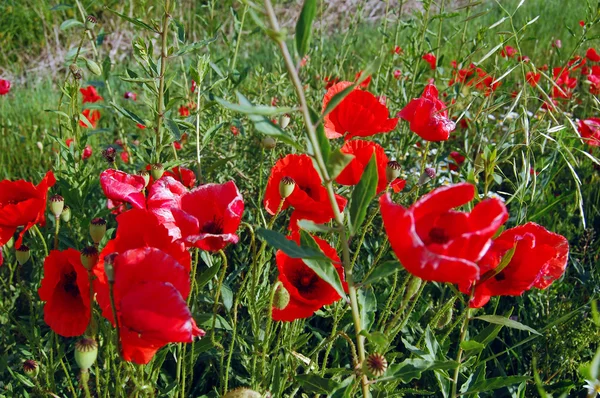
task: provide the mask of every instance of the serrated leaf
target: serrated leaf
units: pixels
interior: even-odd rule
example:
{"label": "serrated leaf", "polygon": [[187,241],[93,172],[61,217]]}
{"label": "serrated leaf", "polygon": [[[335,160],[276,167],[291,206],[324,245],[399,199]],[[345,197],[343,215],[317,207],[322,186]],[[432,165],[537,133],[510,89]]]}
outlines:
{"label": "serrated leaf", "polygon": [[375,320],[375,314],[377,310],[377,299],[373,289],[358,289],[358,299],[360,307],[361,321],[362,330],[366,331],[368,332]]}
{"label": "serrated leaf", "polygon": [[283,235],[275,231],[262,228],[258,228],[256,232],[258,236],[265,240],[269,245],[284,252],[288,257],[303,259],[315,259],[326,260],[328,259],[320,250],[318,251],[311,248],[300,246],[293,241],[288,239]]}
{"label": "serrated leaf", "polygon": [[330,153],[329,160],[326,165],[330,179],[334,180],[355,157],[354,155],[344,153],[339,150],[340,149],[336,149]]}
{"label": "serrated leaf", "polygon": [[511,328],[530,332],[537,335],[541,335],[542,334],[532,328],[521,323],[502,316],[496,315],[483,315],[473,318],[488,322],[494,324],[506,326]]}
{"label": "serrated leaf", "polygon": [[377,266],[371,273],[361,284],[366,285],[372,284],[376,282],[381,279],[393,274],[403,268],[398,261],[392,260],[384,262]]}
{"label": "serrated leaf", "polygon": [[497,389],[506,387],[523,382],[529,380],[529,377],[523,376],[510,376],[506,377],[498,377],[484,380],[474,383],[471,387],[465,394],[471,394],[483,392]]}
{"label": "serrated leaf", "polygon": [[378,181],[377,168],[375,154],[373,154],[370,161],[367,165],[359,182],[353,190],[349,206],[350,220],[350,231],[352,235],[356,234],[358,230],[364,221],[368,207],[371,201],[376,194]]}
{"label": "serrated leaf", "polygon": [[79,26],[83,26],[85,25],[81,22],[75,19],[70,19],[63,21],[60,26],[60,30],[64,31],[65,30],[75,27]]}

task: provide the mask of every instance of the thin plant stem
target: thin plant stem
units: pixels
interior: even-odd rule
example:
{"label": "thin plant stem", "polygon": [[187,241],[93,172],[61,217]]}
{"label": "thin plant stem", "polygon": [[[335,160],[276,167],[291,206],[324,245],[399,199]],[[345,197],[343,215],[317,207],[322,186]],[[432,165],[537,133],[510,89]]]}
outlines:
{"label": "thin plant stem", "polygon": [[54,244],[54,250],[58,250],[59,246],[58,244],[58,240],[60,225],[60,216],[56,217],[55,218],[55,225]]}
{"label": "thin plant stem", "polygon": [[45,256],[46,257],[47,257],[49,253],[47,245],[43,236],[37,225],[34,225],[33,228],[36,233],[40,239],[44,248]]}
{"label": "thin plant stem", "polygon": [[[465,317],[462,324],[460,332],[459,345],[456,359],[457,365],[452,379],[451,398],[454,398],[458,396],[457,394],[458,380],[460,372],[460,367],[463,353],[462,342],[465,341],[466,336],[468,329],[468,325],[470,318],[470,307],[467,306],[466,313]],[[472,290],[469,302],[473,296],[473,292]]]}
{"label": "thin plant stem", "polygon": [[240,25],[239,31],[237,36],[235,49],[231,67],[231,70],[234,71],[238,55],[241,38],[243,34],[243,30],[246,16],[248,9],[248,4],[245,4]]}
{"label": "thin plant stem", "polygon": [[162,26],[160,34],[161,38],[161,51],[160,55],[161,59],[160,66],[159,85],[157,103],[157,110],[155,130],[156,134],[156,148],[155,146],[156,155],[155,159],[157,163],[160,162],[160,155],[162,142],[161,127],[164,116],[164,110],[165,74],[166,69],[168,38],[170,0],[165,0],[163,20],[162,21]]}
{"label": "thin plant stem", "polygon": [[118,355],[121,356],[121,339],[118,315],[115,303],[114,296],[114,281],[109,281],[108,286],[109,284],[109,295],[112,313],[114,318],[115,326],[117,334],[116,339],[117,337],[117,345]]}

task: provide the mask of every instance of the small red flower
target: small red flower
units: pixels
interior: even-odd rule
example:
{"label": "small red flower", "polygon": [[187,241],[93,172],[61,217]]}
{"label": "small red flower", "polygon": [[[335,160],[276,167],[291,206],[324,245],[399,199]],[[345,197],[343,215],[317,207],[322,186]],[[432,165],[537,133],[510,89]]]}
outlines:
{"label": "small red flower", "polygon": [[553,69],[553,77],[556,83],[560,88],[553,86],[553,90],[552,95],[553,98],[570,98],[572,94],[572,90],[576,87],[577,83],[577,79],[569,77],[569,70],[566,68],[557,67]]}
{"label": "small red flower", "polygon": [[136,127],[142,130],[143,130],[147,127],[146,126],[138,123],[137,125],[136,123]]}
{"label": "small red flower", "polygon": [[[82,115],[89,121],[90,125],[94,128],[96,128],[98,120],[99,121],[101,117],[101,113],[97,110],[87,109],[82,110]],[[88,128],[88,125],[81,120],[80,119],[79,124],[82,127]]]}
{"label": "small red flower", "polygon": [[121,150],[120,156],[121,160],[125,163],[128,163],[129,161],[129,156],[127,152],[128,151],[123,150],[122,152]]}
{"label": "small red flower", "polygon": [[[315,311],[326,305],[332,304],[341,298],[334,288],[321,278],[300,259],[291,258],[279,250],[276,255],[276,261],[279,274],[278,278],[290,295],[290,301],[284,309],[272,308],[272,320],[289,322],[298,319],[308,318],[313,315]],[[325,241],[317,237],[313,237],[325,255],[330,258],[346,290],[348,285],[344,282],[344,272],[339,257],[334,249]],[[298,235],[294,241],[300,240]]]}
{"label": "small red flower", "polygon": [[570,70],[574,71],[584,67],[585,63],[586,63],[587,59],[582,57],[578,55],[577,55],[571,59],[567,64]]}
{"label": "small red flower", "polygon": [[145,198],[142,192],[146,184],[144,180],[141,176],[131,175],[124,172],[112,169],[107,169],[100,174],[100,184],[105,195],[108,199],[119,202],[125,202],[129,203],[136,208],[145,208]]}
{"label": "small red flower", "polygon": [[[268,213],[272,215],[276,214],[282,200],[279,190],[281,179],[288,176],[295,181],[295,187],[291,195],[284,200],[281,210],[284,210],[291,206],[295,209],[292,215],[291,229],[296,228],[295,220],[306,219],[321,223],[327,222],[333,218],[333,214],[326,190],[318,173],[314,167],[311,158],[306,155],[290,154],[278,161],[271,170],[271,174],[268,180],[264,200],[264,206]],[[336,200],[341,211],[345,206],[348,200],[336,194]]]}
{"label": "small red flower", "polygon": [[454,283],[466,286],[479,279],[480,271],[476,262],[482,258],[488,248],[491,238],[508,217],[508,213],[503,203],[497,199],[487,199],[477,204],[470,213],[452,210],[471,201],[475,194],[475,187],[467,182],[451,186],[445,186],[438,188],[423,196],[408,209],[393,203],[389,194],[381,195],[380,202],[382,219],[393,250],[404,267],[412,274],[424,280]]}
{"label": "small red flower", "polygon": [[194,93],[197,87],[197,83],[192,78],[191,86],[190,91],[191,89],[191,93]]}
{"label": "small red flower", "polygon": [[69,337],[82,335],[86,330],[90,320],[90,290],[88,274],[80,259],[80,252],[70,248],[65,251],[51,251],[44,261],[44,275],[38,293],[41,300],[47,302],[44,306],[44,320],[55,333],[65,337]]}
{"label": "small red flower", "polygon": [[82,160],[85,160],[91,157],[92,155],[92,148],[88,143],[82,152]]}
{"label": "small red flower", "polygon": [[193,171],[187,168],[180,166],[175,166],[170,170],[165,172],[162,177],[169,176],[174,178],[181,183],[186,187],[190,189],[194,187],[197,181],[195,175]]}
{"label": "small red flower", "polygon": [[517,50],[512,47],[507,45],[502,49],[500,53],[501,57],[506,58],[510,58],[514,57],[517,53]]}
{"label": "small red flower", "polygon": [[185,237],[186,243],[204,250],[216,252],[222,249],[229,243],[237,243],[239,238],[235,233],[239,226],[244,209],[243,199],[234,182],[230,181],[224,184],[206,184],[196,188],[181,197],[181,209],[198,220],[198,231]]}
{"label": "small red flower", "polygon": [[594,62],[600,62],[600,56],[596,51],[594,48],[589,48],[586,53],[586,57],[589,61]]}
{"label": "small red flower", "polygon": [[429,53],[424,55],[423,55],[422,59],[426,61],[429,65],[432,70],[436,69],[436,64],[437,60],[435,55],[433,53]]}
{"label": "small red flower", "polygon": [[230,127],[231,134],[232,132],[233,136],[235,136],[239,135],[240,131],[239,130],[236,126],[232,125]]}
{"label": "small red flower", "polygon": [[392,53],[394,53],[398,55],[402,54],[403,51],[401,47],[397,45],[393,48]]}
{"label": "small red flower", "polygon": [[450,156],[454,162],[455,163],[450,163],[449,166],[450,170],[455,171],[457,171],[462,164],[463,164],[465,160],[465,156],[462,155],[458,152],[454,151],[450,153]]}
{"label": "small red flower", "polygon": [[532,72],[531,71],[526,73],[526,79],[527,83],[531,85],[532,87],[536,87],[541,77],[541,73],[538,73]]}
{"label": "small red flower", "polygon": [[83,103],[94,103],[103,100],[103,97],[100,96],[94,86],[89,86],[86,88],[82,88],[81,87],[80,92],[82,95],[83,99]]}
{"label": "small red flower", "polygon": [[583,27],[585,26],[585,21],[581,20],[580,19],[579,24],[582,28]]}
{"label": "small red flower", "polygon": [[508,251],[514,248],[514,253],[507,266],[499,272],[478,284],[476,284],[474,298],[470,303],[471,307],[477,308],[486,304],[492,296],[520,296],[526,291],[534,287],[544,289],[549,286],[564,273],[567,264],[569,248],[568,241],[562,236],[548,231],[540,225],[530,222],[524,225],[504,231],[499,237],[494,240],[490,249],[479,263],[482,273],[491,272],[498,266]]}
{"label": "small red flower", "polygon": [[125,92],[124,94],[124,98],[127,99],[134,101],[138,100],[137,99],[137,97],[136,93],[130,92]]}
{"label": "small red flower", "polygon": [[395,180],[390,183],[390,186],[396,194],[400,192],[405,188],[406,184],[406,180],[400,178],[396,178]]}
{"label": "small red flower", "polygon": [[[346,140],[356,137],[364,137],[371,136],[378,133],[384,133],[392,131],[397,125],[398,119],[394,118],[390,119],[387,107],[379,102],[377,98],[369,92],[363,90],[355,89],[344,98],[324,119],[325,130],[327,137],[331,139],[342,137]],[[331,87],[324,96],[322,110],[324,111],[332,97],[352,84],[351,82],[340,82]]]}
{"label": "small red flower", "polygon": [[448,139],[450,134],[455,128],[455,123],[448,118],[448,112],[445,104],[439,98],[437,88],[433,85],[427,85],[421,97],[410,101],[398,114],[399,117],[409,122],[411,131],[417,134],[422,138],[429,141],[443,141]]}
{"label": "small red flower", "polygon": [[4,79],[0,79],[0,95],[5,95],[9,93],[10,91],[11,85],[10,81]]}
{"label": "small red flower", "polygon": [[190,114],[190,109],[186,106],[182,105],[178,110],[180,116],[185,117],[189,116]]}
{"label": "small red flower", "polygon": [[588,145],[593,146],[600,146],[600,118],[590,118],[583,120],[579,120],[578,125],[578,131],[580,135]]}
{"label": "small red flower", "polygon": [[335,181],[339,184],[352,186],[358,184],[362,176],[365,169],[374,154],[376,160],[378,177],[377,192],[380,192],[386,189],[387,185],[386,171],[388,159],[383,148],[379,145],[373,142],[361,140],[351,140],[344,143],[340,150],[344,153],[354,155],[354,159],[350,162],[338,176]]}
{"label": "small red flower", "polygon": [[327,76],[323,79],[326,83],[326,87],[325,85],[326,90],[328,90],[335,85],[340,81],[339,77],[333,77]]}
{"label": "small red flower", "polygon": [[458,64],[456,60],[452,60],[450,64],[453,69],[456,69],[458,66]]}
{"label": "small red flower", "polygon": [[74,139],[72,138],[67,138],[65,141],[65,143],[67,147],[71,147],[71,145],[74,141]]}
{"label": "small red flower", "polygon": [[30,182],[22,180],[13,181],[7,180],[0,181],[0,247],[11,239],[19,226],[25,226],[15,244],[16,248],[20,248],[24,233],[36,224],[45,225],[45,215],[48,189],[54,185],[56,181],[55,177],[52,171],[48,171],[45,176],[36,187]]}
{"label": "small red flower", "polygon": [[559,39],[555,40],[552,44],[552,46],[559,49],[562,48],[562,41]]}
{"label": "small red flower", "polygon": [[393,74],[394,78],[398,80],[402,75],[402,73],[399,69],[395,69],[397,70],[394,70]]}

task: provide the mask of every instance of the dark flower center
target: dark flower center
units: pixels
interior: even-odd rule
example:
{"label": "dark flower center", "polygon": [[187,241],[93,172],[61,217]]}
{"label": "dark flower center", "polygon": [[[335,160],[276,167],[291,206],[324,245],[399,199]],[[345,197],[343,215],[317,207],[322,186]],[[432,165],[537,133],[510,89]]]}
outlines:
{"label": "dark flower center", "polygon": [[223,234],[223,220],[221,219],[217,219],[216,217],[211,220],[207,222],[202,226],[201,231],[203,233],[213,234],[216,235]]}
{"label": "dark flower center", "polygon": [[63,290],[74,298],[80,297],[79,289],[76,282],[77,278],[77,275],[75,271],[71,271],[70,273],[63,274],[61,283]]}
{"label": "dark flower center", "polygon": [[432,243],[440,244],[444,244],[448,242],[450,239],[443,228],[435,227],[431,229],[429,233],[429,237]]}
{"label": "dark flower center", "polygon": [[312,189],[310,187],[306,187],[298,185],[296,186],[306,193],[309,197],[314,199],[312,195]]}
{"label": "dark flower center", "polygon": [[506,279],[506,276],[502,270],[501,272],[495,275],[494,278],[498,281],[502,281]]}
{"label": "dark flower center", "polygon": [[306,267],[306,269],[297,270],[296,275],[292,278],[292,282],[298,290],[302,295],[310,295],[316,287],[316,283],[318,279],[317,275],[313,271]]}

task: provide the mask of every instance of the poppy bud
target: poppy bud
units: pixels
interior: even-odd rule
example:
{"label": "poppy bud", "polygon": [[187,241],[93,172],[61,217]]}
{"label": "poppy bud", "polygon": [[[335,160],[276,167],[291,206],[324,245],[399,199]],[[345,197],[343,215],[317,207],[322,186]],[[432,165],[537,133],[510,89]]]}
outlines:
{"label": "poppy bud", "polygon": [[114,261],[118,254],[117,252],[106,255],[104,258],[104,269],[107,279],[108,283],[114,283],[115,279],[114,270]]}
{"label": "poppy bud", "polygon": [[283,115],[281,115],[279,119],[279,124],[282,129],[285,129],[289,124],[291,120],[289,115],[285,114]]}
{"label": "poppy bud", "polygon": [[263,395],[253,390],[246,388],[238,388],[228,392],[228,393],[223,396],[223,398],[261,398],[262,396]]}
{"label": "poppy bud", "polygon": [[280,180],[279,189],[280,196],[284,199],[288,197],[292,194],[294,190],[296,185],[294,180],[290,177],[286,176],[287,177],[284,177]]}
{"label": "poppy bud", "polygon": [[93,74],[98,76],[102,75],[102,70],[101,68],[95,61],[85,58],[86,65],[89,71]]}
{"label": "poppy bud", "polygon": [[39,141],[35,143],[37,144],[36,145],[40,151],[43,151],[43,144]]}
{"label": "poppy bud", "polygon": [[25,360],[23,364],[23,371],[25,375],[32,379],[36,378],[39,372],[39,367],[36,361],[32,360]]}
{"label": "poppy bud", "polygon": [[30,256],[30,251],[29,247],[23,244],[17,249],[15,253],[17,261],[20,265],[26,264],[25,263],[29,260]]}
{"label": "poppy bud", "polygon": [[75,79],[78,80],[82,79],[82,72],[80,68],[75,64],[71,64],[69,67],[69,69]]}
{"label": "poppy bud", "polygon": [[58,195],[53,195],[50,199],[50,207],[51,213],[56,217],[54,218],[59,218],[64,208],[64,199],[62,196]]}
{"label": "poppy bud", "polygon": [[99,252],[95,246],[88,246],[81,251],[81,260],[82,264],[87,270],[91,270],[95,266],[98,261]]}
{"label": "poppy bud", "polygon": [[453,314],[453,310],[451,306],[438,320],[436,326],[437,329],[442,329],[448,325],[452,320]]}
{"label": "poppy bud", "polygon": [[290,301],[290,295],[288,291],[283,285],[279,285],[274,295],[273,304],[273,306],[277,309],[282,310],[287,307]]}
{"label": "poppy bud", "polygon": [[386,176],[388,183],[390,183],[400,176],[400,172],[401,168],[400,164],[396,161],[390,161],[387,163],[386,172]]}
{"label": "poppy bud", "polygon": [[276,140],[269,136],[267,136],[263,138],[262,137],[261,144],[265,149],[270,149],[268,150],[274,149],[276,145]]}
{"label": "poppy bud", "polygon": [[85,26],[84,24],[86,30],[93,30],[95,26],[97,23],[97,18],[91,15],[88,15],[86,18],[85,22]]}
{"label": "poppy bud", "polygon": [[151,174],[155,181],[161,178],[164,173],[164,166],[160,163],[156,163],[151,165]]}
{"label": "poppy bud", "polygon": [[116,152],[116,151],[114,148],[110,147],[101,152],[102,156],[104,157],[107,162],[111,164],[115,162]]}
{"label": "poppy bud", "polygon": [[404,300],[407,301],[411,299],[417,292],[421,286],[422,280],[419,278],[415,276],[414,275],[409,283],[406,291]]}
{"label": "poppy bud", "polygon": [[372,378],[376,378],[380,377],[384,375],[388,367],[388,363],[385,357],[381,354],[377,353],[373,353],[368,356],[363,363],[363,371],[368,377]]}
{"label": "poppy bud", "polygon": [[92,239],[95,244],[97,244],[101,241],[104,236],[106,232],[106,225],[107,223],[105,219],[97,217],[91,220],[90,227],[90,234]]}
{"label": "poppy bud", "polygon": [[436,176],[436,170],[430,167],[426,167],[423,173],[420,177],[418,181],[418,185],[423,185],[429,181],[430,179],[434,179]]}
{"label": "poppy bud", "polygon": [[61,220],[67,223],[70,221],[71,217],[71,211],[69,206],[67,205],[65,205],[61,214]]}
{"label": "poppy bud", "polygon": [[143,178],[145,182],[145,186],[143,187],[147,187],[150,181],[150,174],[149,172],[145,170],[141,170],[140,172],[139,170],[139,175]]}
{"label": "poppy bud", "polygon": [[98,350],[98,346],[97,342],[93,339],[87,338],[81,338],[75,345],[75,358],[76,362],[80,369],[85,370],[89,369],[95,362],[97,357]]}

